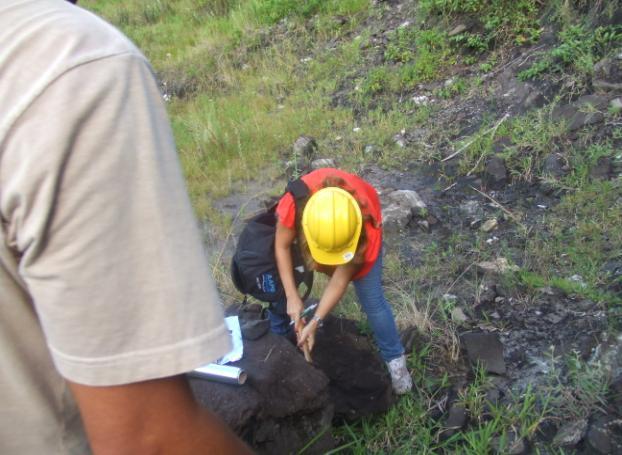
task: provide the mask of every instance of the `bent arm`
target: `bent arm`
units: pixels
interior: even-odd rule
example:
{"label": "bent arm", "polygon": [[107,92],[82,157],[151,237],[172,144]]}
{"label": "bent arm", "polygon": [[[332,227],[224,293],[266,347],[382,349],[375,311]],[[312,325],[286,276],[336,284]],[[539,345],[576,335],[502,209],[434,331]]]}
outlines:
{"label": "bent arm", "polygon": [[[323,293],[315,313],[315,315],[323,319],[331,312],[338,303],[344,294],[350,281],[360,267],[356,265],[347,264],[336,267]],[[318,325],[316,320],[312,319],[304,328],[298,340],[298,345],[301,346],[308,342],[309,349],[312,350],[314,345],[315,335]]]}
{"label": "bent arm", "polygon": [[297,333],[302,329],[302,322],[299,318],[301,313],[304,309],[304,305],[299,295],[294,276],[292,257],[292,245],[295,239],[296,234],[295,230],[286,227],[277,221],[275,240],[275,257],[277,262],[277,266],[287,301],[287,313],[291,319],[295,321],[295,329]]}
{"label": "bent arm", "polygon": [[216,416],[198,405],[184,376],[170,377],[117,386],[92,387],[69,382],[70,387],[78,404],[93,453],[97,455],[151,454],[155,453],[196,454],[201,453],[252,454],[251,450]]}
{"label": "bent arm", "polygon": [[280,278],[287,298],[299,295],[295,281],[294,276],[292,257],[292,245],[295,239],[296,234],[295,230],[287,228],[279,222],[277,222],[275,241],[275,255]]}
{"label": "bent arm", "polygon": [[356,273],[359,268],[359,266],[348,264],[336,267],[323,293],[316,311],[315,314],[323,319],[331,312],[338,303],[344,294],[352,278]]}

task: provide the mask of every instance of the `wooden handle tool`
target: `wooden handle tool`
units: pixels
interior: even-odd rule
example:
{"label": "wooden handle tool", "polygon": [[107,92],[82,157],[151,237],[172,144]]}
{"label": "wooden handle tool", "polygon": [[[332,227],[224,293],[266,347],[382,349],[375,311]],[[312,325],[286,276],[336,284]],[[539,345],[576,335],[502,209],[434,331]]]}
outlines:
{"label": "wooden handle tool", "polygon": [[305,359],[308,363],[313,363],[312,359],[308,345],[308,344],[305,340],[305,342],[302,347]]}

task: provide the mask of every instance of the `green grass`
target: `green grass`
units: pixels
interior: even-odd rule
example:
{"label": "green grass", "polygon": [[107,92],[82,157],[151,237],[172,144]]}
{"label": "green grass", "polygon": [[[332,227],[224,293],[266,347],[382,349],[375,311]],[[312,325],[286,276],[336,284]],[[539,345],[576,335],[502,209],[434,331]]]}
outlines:
{"label": "green grass", "polygon": [[509,43],[520,45],[532,43],[538,40],[540,32],[539,18],[540,2],[533,0],[519,0],[512,2],[501,0],[421,0],[420,5],[421,11],[430,17],[440,16],[443,21],[450,21],[465,16],[476,23],[473,31],[466,31],[455,36],[451,41],[468,52],[482,53],[494,47]]}
{"label": "green grass", "polygon": [[581,23],[570,25],[558,33],[559,44],[551,50],[545,53],[533,64],[528,68],[519,73],[519,78],[523,80],[534,79],[548,73],[561,73],[572,74],[572,78],[578,78],[582,84],[586,84],[586,79],[592,75],[594,64],[614,50],[622,43],[622,26],[601,26],[593,28]]}
{"label": "green grass", "polygon": [[[323,2],[259,1],[222,1],[215,3],[186,0],[174,3],[141,1],[129,3],[84,1],[84,5],[116,23],[142,48],[168,87],[178,88],[184,98],[173,98],[169,111],[193,203],[201,219],[210,214],[210,199],[228,193],[240,181],[262,175],[267,181],[282,172],[281,161],[287,158],[293,141],[302,133],[323,138],[336,129],[353,128],[352,112],[329,108],[329,95],[334,87],[327,72],[337,71],[357,58],[355,47],[349,44],[318,62],[302,63],[298,51],[310,41],[324,42],[349,30],[357,21],[356,14],[365,14],[368,3],[360,0]],[[266,35],[264,26],[286,18],[290,21],[278,40]],[[328,19],[335,15],[354,15],[347,24],[335,29]],[[352,143],[346,142],[330,155],[350,158]],[[316,13],[322,13],[322,20],[316,20],[309,31],[307,20]]]}
{"label": "green grass", "polygon": [[[285,160],[292,159],[292,144],[301,133],[317,138],[320,156],[335,158],[340,167],[355,171],[373,159],[382,167],[396,169],[440,160],[443,147],[464,148],[458,158],[460,175],[480,173],[500,137],[509,145],[501,152],[513,182],[537,183],[544,181],[562,197],[559,205],[543,213],[536,232],[522,230],[511,220],[506,220],[515,230],[515,241],[524,243],[522,271],[502,278],[510,290],[534,294],[547,285],[601,303],[615,319],[622,309],[621,299],[607,291],[608,279],[601,271],[607,261],[622,257],[622,191],[620,181],[594,181],[589,172],[601,157],[615,158],[620,132],[602,133],[603,138],[569,150],[565,125],[551,120],[552,106],[510,119],[485,118],[479,131],[459,143],[452,142],[458,127],[440,122],[443,104],[485,94],[484,79],[475,74],[493,71],[504,63],[510,48],[536,42],[541,30],[539,1],[533,0],[420,0],[416,23],[389,31],[378,65],[369,64],[373,53],[374,23],[385,6],[366,0],[202,0],[156,1],[84,0],[80,3],[116,24],[141,47],[173,97],[167,106],[195,211],[224,241],[231,232],[231,220],[213,207],[214,200],[239,188],[247,181],[257,181],[273,194],[280,192]],[[473,271],[475,263],[509,251],[506,242],[492,248],[485,243],[485,236],[456,230],[440,243],[431,243],[423,235],[412,240],[421,265],[408,267],[396,250],[386,249],[384,285],[401,327],[416,326],[427,344],[408,358],[417,387],[414,395],[402,398],[388,413],[344,426],[335,431],[342,447],[333,453],[488,453],[504,449],[513,434],[530,441],[541,422],[565,412],[580,416],[599,405],[606,380],[572,358],[556,375],[547,391],[529,389],[501,404],[485,402],[490,380],[478,368],[473,382],[460,391],[459,399],[470,414],[470,426],[450,437],[444,436],[443,420],[431,418],[431,411],[461,366],[452,310],[465,303],[444,299],[442,295],[460,288],[466,295],[478,296],[482,277]],[[581,85],[588,81],[593,64],[621,44],[619,28],[587,26],[577,11],[584,11],[588,3],[559,1],[547,6],[559,32],[559,43],[524,72],[521,78],[551,77]],[[567,151],[571,172],[557,181],[541,173],[544,156],[559,149]],[[226,302],[236,300],[220,250],[212,268]],[[369,331],[351,289],[338,308],[340,314],[359,320],[362,331]],[[398,131],[422,128],[428,135],[405,148],[396,145],[393,138]],[[410,99],[422,84],[431,84],[437,103],[418,107]],[[450,39],[447,33],[462,20],[473,26]],[[618,112],[607,112],[607,122],[617,121]],[[371,159],[364,151],[370,144],[377,151]],[[568,279],[577,273],[583,277],[584,285]],[[316,298],[323,281],[319,278],[314,290]],[[569,392],[578,400],[563,402]],[[442,85],[451,76],[453,84]]]}
{"label": "green grass", "polygon": [[442,421],[432,417],[432,411],[441,401],[451,379],[446,375],[438,375],[430,365],[430,350],[424,349],[410,359],[416,387],[414,395],[401,398],[395,407],[385,414],[342,426],[336,434],[341,445],[333,453],[364,454],[409,454],[464,453],[476,455],[490,453],[495,448],[502,451],[507,447],[510,433],[526,440],[533,439],[538,427],[549,415],[548,405],[530,387],[520,396],[513,396],[506,405],[491,402],[486,399],[486,392],[489,387],[489,379],[481,368],[476,370],[475,380],[460,392],[456,405],[463,406],[472,422],[470,430],[449,435]]}

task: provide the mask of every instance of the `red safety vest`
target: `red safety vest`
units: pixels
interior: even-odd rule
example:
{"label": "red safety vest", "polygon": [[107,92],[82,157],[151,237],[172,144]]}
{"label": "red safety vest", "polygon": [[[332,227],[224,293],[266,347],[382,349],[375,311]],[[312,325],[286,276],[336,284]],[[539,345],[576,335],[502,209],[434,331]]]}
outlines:
{"label": "red safety vest", "polygon": [[[334,177],[342,179],[345,183],[342,188],[349,191],[358,202],[364,219],[369,218],[364,224],[367,246],[364,255],[364,262],[360,270],[354,275],[353,280],[364,277],[371,269],[377,258],[382,246],[381,209],[380,202],[377,191],[365,180],[357,176],[335,168],[322,168],[300,177],[309,188],[311,195],[324,187],[324,183],[327,178]],[[287,228],[295,230],[295,210],[294,199],[290,193],[286,193],[280,200],[276,210],[277,217],[280,223]]]}

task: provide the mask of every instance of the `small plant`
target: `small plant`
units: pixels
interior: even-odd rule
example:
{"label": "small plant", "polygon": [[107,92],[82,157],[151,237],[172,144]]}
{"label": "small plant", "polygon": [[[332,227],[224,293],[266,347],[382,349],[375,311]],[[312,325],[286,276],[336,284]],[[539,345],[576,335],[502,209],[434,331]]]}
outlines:
{"label": "small plant", "polygon": [[570,67],[584,77],[591,75],[595,63],[613,49],[622,43],[622,26],[600,26],[595,29],[591,29],[583,25],[571,25],[558,34],[559,44],[549,52],[544,55],[528,68],[520,72],[518,76],[522,80],[533,79],[545,73],[560,73]]}
{"label": "small plant", "polygon": [[448,61],[449,49],[446,34],[436,29],[418,31],[415,39],[416,53],[414,60],[407,62],[400,70],[399,74],[400,86],[407,89],[411,88],[421,82],[432,80],[439,72]]}
{"label": "small plant", "polygon": [[360,89],[362,96],[366,97],[372,95],[377,94],[386,89],[389,81],[389,73],[387,67],[373,67],[370,71],[360,85]]}
{"label": "small plant", "polygon": [[465,32],[467,33],[462,33],[455,36],[450,39],[451,43],[462,47],[473,52],[480,54],[488,50],[490,45],[491,36],[488,36],[472,33]]}
{"label": "small plant", "polygon": [[523,81],[535,79],[542,74],[550,70],[553,65],[551,60],[546,58],[536,62],[528,68],[522,71],[518,74],[518,78]]}
{"label": "small plant", "polygon": [[330,13],[343,14],[356,12],[363,9],[367,6],[365,0],[307,0],[303,1],[295,0],[253,0],[252,3],[253,12],[258,21],[263,24],[272,25],[286,18],[295,17],[308,18],[319,13],[332,14]]}
{"label": "small plant", "polygon": [[487,73],[491,71],[495,66],[497,62],[493,59],[491,59],[479,65],[479,70],[485,73]]}
{"label": "small plant", "polygon": [[429,15],[440,15],[448,21],[452,18],[461,15],[468,15],[480,24],[480,30],[460,34],[452,39],[452,43],[469,52],[482,53],[497,45],[509,42],[519,45],[534,43],[540,36],[540,27],[538,23],[538,13],[541,2],[534,0],[519,0],[512,2],[501,0],[422,0],[419,5],[423,13]]}
{"label": "small plant", "polygon": [[609,374],[607,369],[599,363],[589,364],[580,360],[577,354],[571,354],[565,361],[562,369],[557,366],[561,359],[552,358],[552,367],[549,376],[549,383],[546,393],[549,397],[550,412],[551,416],[567,419],[579,419],[589,417],[592,413],[605,405],[605,398],[609,388]]}
{"label": "small plant", "polygon": [[478,423],[482,423],[482,419],[487,415],[486,391],[489,387],[489,379],[486,374],[486,370],[484,366],[480,364],[477,364],[474,369],[474,380],[459,395],[459,401],[464,407],[470,415],[477,419]]}
{"label": "small plant", "polygon": [[415,27],[400,27],[393,32],[389,37],[389,42],[384,55],[386,60],[396,63],[407,63],[415,59],[417,33]]}
{"label": "small plant", "polygon": [[239,2],[239,0],[206,0],[208,1],[203,1],[204,5],[203,6],[208,14],[218,17],[226,16]]}
{"label": "small plant", "polygon": [[458,95],[465,93],[467,89],[467,83],[465,79],[461,78],[456,78],[450,83],[439,89],[435,94],[441,98],[446,99],[452,98]]}

